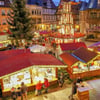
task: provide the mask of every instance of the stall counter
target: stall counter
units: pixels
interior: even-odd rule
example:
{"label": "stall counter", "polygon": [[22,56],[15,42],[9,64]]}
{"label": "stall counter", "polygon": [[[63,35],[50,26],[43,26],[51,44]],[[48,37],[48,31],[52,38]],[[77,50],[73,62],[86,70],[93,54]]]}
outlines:
{"label": "stall counter", "polygon": [[83,87],[78,87],[77,92],[77,93],[79,100],[89,100],[89,90],[92,89],[90,86],[85,86]]}

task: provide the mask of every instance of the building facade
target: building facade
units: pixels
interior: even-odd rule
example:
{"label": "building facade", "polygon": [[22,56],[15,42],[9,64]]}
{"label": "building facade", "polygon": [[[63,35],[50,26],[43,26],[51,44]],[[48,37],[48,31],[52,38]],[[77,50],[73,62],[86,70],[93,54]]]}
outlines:
{"label": "building facade", "polygon": [[9,30],[8,29],[7,18],[10,12],[10,6],[9,8],[10,2],[9,0],[0,0],[0,32],[3,31]]}
{"label": "building facade", "polygon": [[27,5],[27,7],[29,10],[31,16],[33,20],[33,31],[37,30],[41,30],[42,28],[42,7],[37,5]]}
{"label": "building facade", "polygon": [[55,13],[56,11],[56,7],[53,2],[52,0],[33,0],[35,1],[28,0],[27,5],[28,8],[30,12],[32,19],[33,17],[33,23],[34,21],[33,26],[33,30],[38,31],[48,30],[52,30],[54,28],[54,24],[56,28],[56,17]]}
{"label": "building facade", "polygon": [[94,38],[96,34],[95,30],[99,31],[100,29],[99,30],[100,24],[100,0],[89,0],[89,3],[87,4],[84,2],[83,1],[82,6],[80,10],[80,31],[83,33],[88,34],[86,35],[93,34],[94,34]]}
{"label": "building facade", "polygon": [[57,8],[54,4],[52,0],[43,0],[43,5],[42,14],[43,18],[42,22],[43,26],[43,30],[55,30],[56,28],[56,8]]}

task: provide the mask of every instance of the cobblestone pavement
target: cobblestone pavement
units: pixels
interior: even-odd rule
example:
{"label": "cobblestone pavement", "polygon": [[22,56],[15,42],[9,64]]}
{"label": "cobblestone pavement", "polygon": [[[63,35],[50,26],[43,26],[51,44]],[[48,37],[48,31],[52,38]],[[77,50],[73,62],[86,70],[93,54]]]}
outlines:
{"label": "cobblestone pavement", "polygon": [[90,93],[90,100],[100,100],[100,79],[96,79],[98,80],[92,80],[87,83],[90,84],[90,85],[93,89],[89,91]]}
{"label": "cobblestone pavement", "polygon": [[46,94],[44,94],[40,96],[34,97],[28,100],[69,100],[68,97],[71,93],[71,87],[69,85],[68,87],[61,89],[60,89],[57,91]]}

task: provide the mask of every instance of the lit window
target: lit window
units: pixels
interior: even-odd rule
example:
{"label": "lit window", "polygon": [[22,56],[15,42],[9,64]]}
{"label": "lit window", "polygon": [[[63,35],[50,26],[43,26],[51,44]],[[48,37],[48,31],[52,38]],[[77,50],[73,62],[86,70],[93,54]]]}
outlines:
{"label": "lit window", "polygon": [[4,25],[6,25],[6,20],[4,18],[2,21],[3,26]]}
{"label": "lit window", "polygon": [[0,1],[0,5],[4,5],[4,1]]}
{"label": "lit window", "polygon": [[5,15],[5,10],[2,10],[2,15]]}
{"label": "lit window", "polygon": [[7,15],[10,15],[10,10],[8,10],[7,13]]}

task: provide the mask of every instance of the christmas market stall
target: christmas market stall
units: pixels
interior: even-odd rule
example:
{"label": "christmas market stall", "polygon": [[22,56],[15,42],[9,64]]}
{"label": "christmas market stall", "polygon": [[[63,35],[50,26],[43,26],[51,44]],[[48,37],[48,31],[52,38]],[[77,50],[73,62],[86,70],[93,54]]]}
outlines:
{"label": "christmas market stall", "polygon": [[87,48],[86,44],[83,42],[77,42],[73,43],[62,43],[58,45],[59,51],[60,53],[67,52],[71,53],[72,52],[81,47]]}
{"label": "christmas market stall", "polygon": [[100,41],[98,42],[97,42],[93,44],[88,46],[89,49],[93,51],[95,51],[99,53],[100,53]]}
{"label": "christmas market stall", "polygon": [[[68,67],[67,66],[67,71],[72,79],[79,77],[79,76],[83,78],[83,77],[87,77],[96,76],[100,75],[100,64],[97,59],[100,58],[100,55],[97,53],[93,51],[88,50],[87,48],[82,47],[80,48],[79,48],[72,53],[70,54],[66,52],[60,55],[60,56],[65,63],[66,63]],[[100,62],[100,59],[99,60]]]}
{"label": "christmas market stall", "polygon": [[4,97],[5,96],[6,96],[10,94],[10,91],[12,87],[16,87],[14,88],[20,87],[21,82],[23,82],[28,86],[28,90],[30,91],[35,89],[34,88],[38,81],[41,80],[41,82],[44,82],[44,78],[48,78],[48,79],[51,85],[52,84],[56,82],[57,82],[57,68],[62,67],[67,67],[64,64],[53,56],[48,54],[31,53],[27,52],[29,53],[24,53],[14,56],[12,56],[8,58],[6,58],[2,60],[0,60],[0,81],[2,88]]}

